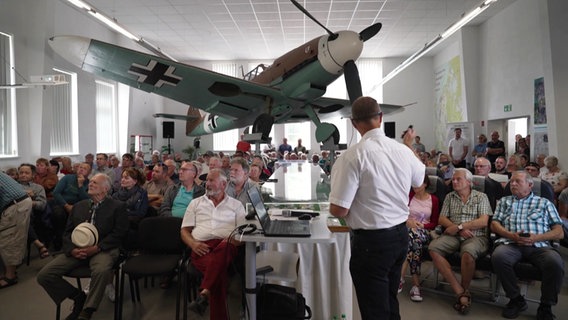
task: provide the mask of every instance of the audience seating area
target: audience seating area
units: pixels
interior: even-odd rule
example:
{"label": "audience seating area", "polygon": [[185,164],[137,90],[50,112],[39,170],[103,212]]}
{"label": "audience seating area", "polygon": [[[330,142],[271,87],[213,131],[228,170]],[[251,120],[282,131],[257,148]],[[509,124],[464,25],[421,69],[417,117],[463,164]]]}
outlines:
{"label": "audience seating area", "polygon": [[[490,231],[491,219],[489,219],[488,226],[488,236],[490,240],[490,248],[487,254],[481,257],[476,260],[476,270],[487,273],[489,278],[489,287],[485,288],[480,288],[472,287],[472,289],[489,294],[490,302],[497,302],[505,294],[500,291],[499,280],[493,270],[491,259],[491,253],[493,249],[493,243],[497,239],[495,234]],[[504,188],[498,183],[488,177],[478,176],[474,175],[472,189],[485,193],[488,197],[494,212],[498,200],[503,196],[511,195],[509,183]],[[515,267],[515,271],[520,281],[525,282],[528,286],[535,281],[540,281],[542,276],[541,272],[529,262],[520,262]],[[450,187],[445,186],[442,179],[436,175],[429,175],[431,184],[428,192],[437,196],[440,200],[440,209],[447,193],[451,192]],[[533,191],[535,195],[543,196],[549,200],[554,202],[554,194],[552,191],[552,186],[547,182],[534,177]],[[447,258],[455,272],[459,272],[461,263],[459,253],[455,253]],[[442,293],[441,289],[444,282],[440,280],[438,272],[434,267],[433,282],[434,292],[438,291]],[[424,249],[423,256],[423,261],[431,261],[427,248]],[[538,302],[538,300],[527,298],[528,301]],[[555,242],[553,246],[559,246]]]}

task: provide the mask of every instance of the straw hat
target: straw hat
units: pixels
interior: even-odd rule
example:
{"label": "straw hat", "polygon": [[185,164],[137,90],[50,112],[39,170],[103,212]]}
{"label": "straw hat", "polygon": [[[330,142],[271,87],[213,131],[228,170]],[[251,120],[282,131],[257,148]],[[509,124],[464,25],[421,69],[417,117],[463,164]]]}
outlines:
{"label": "straw hat", "polygon": [[92,223],[85,222],[76,226],[71,235],[71,239],[73,243],[78,247],[87,247],[95,245],[98,243],[99,237],[98,232],[96,228]]}

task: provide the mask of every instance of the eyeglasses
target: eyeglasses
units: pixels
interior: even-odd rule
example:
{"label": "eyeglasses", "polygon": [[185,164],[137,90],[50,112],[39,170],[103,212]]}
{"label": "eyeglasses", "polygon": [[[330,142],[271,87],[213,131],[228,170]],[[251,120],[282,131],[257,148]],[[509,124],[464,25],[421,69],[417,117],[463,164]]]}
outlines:
{"label": "eyeglasses", "polygon": [[474,165],[475,168],[480,168],[487,167],[490,165]]}

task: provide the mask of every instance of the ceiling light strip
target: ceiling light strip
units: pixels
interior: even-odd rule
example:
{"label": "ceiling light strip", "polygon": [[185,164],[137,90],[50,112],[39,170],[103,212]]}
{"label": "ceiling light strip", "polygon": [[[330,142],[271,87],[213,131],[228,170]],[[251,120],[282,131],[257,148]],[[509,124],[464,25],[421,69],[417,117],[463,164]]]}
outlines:
{"label": "ceiling light strip", "polygon": [[80,9],[86,11],[90,15],[106,25],[113,30],[119,33],[136,42],[143,47],[147,49],[151,52],[161,57],[169,59],[174,61],[178,61],[161,50],[159,47],[142,38],[135,35],[129,31],[121,25],[114,19],[101,12],[94,7],[90,4],[85,1],[81,0],[66,0],[70,3]]}
{"label": "ceiling light strip", "polygon": [[388,74],[373,88],[373,91],[377,87],[386,83],[397,75],[417,60],[433,49],[436,46],[459,30],[465,25],[484,11],[493,3],[498,0],[485,0],[477,6],[463,15],[461,19],[451,25],[441,34],[428,43],[421,49],[408,58]]}

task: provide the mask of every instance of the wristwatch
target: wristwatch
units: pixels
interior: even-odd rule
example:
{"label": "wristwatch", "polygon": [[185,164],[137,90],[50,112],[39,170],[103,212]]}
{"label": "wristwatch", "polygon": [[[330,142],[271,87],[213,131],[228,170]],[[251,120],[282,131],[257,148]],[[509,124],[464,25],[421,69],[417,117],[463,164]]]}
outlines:
{"label": "wristwatch", "polygon": [[458,230],[461,231],[463,230],[463,224],[459,224],[458,226]]}

